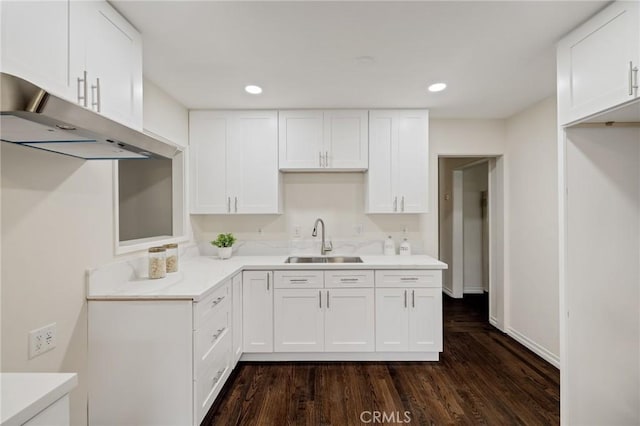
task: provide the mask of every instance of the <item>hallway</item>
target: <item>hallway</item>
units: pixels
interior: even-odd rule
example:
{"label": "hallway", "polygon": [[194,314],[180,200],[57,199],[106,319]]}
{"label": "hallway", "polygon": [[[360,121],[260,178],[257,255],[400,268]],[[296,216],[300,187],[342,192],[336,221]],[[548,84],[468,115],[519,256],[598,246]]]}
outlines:
{"label": "hallway", "polygon": [[[308,425],[358,425],[370,419],[374,410],[395,418],[395,423],[407,423],[419,425],[466,424],[510,425],[515,424],[540,425],[559,424],[559,371],[524,347],[487,323],[486,295],[468,295],[463,299],[454,299],[444,296],[444,351],[439,362],[421,363],[417,362],[251,363],[242,363],[227,384],[217,403],[211,409],[203,424],[210,425],[280,425],[285,424]],[[406,410],[411,421],[404,416]]]}

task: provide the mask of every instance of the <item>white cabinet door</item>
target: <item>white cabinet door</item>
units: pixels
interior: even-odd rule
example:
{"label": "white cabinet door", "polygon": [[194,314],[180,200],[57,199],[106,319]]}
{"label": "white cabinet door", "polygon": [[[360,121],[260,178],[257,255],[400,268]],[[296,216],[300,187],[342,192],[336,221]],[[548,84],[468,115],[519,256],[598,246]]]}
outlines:
{"label": "white cabinet door", "polygon": [[367,213],[427,213],[429,148],[428,139],[428,110],[392,110],[390,111],[370,111],[370,121],[369,168],[367,176],[367,196],[366,207]]}
{"label": "white cabinet door", "polygon": [[245,213],[276,214],[281,211],[281,182],[277,162],[277,111],[192,111],[189,116],[190,128],[191,162],[191,214],[228,214]]}
{"label": "white cabinet door", "polygon": [[142,41],[140,35],[133,26],[105,1],[88,1],[84,2],[71,2],[72,32],[72,54],[75,71],[73,78],[82,77],[83,70],[76,70],[83,65],[88,77],[87,91],[88,107],[112,119],[135,129],[142,130]]}
{"label": "white cabinet door", "polygon": [[232,338],[233,364],[234,368],[242,354],[242,345],[243,341],[242,336],[242,317],[243,313],[242,308],[243,303],[242,296],[242,274],[240,273],[234,276],[231,281],[232,293]]}
{"label": "white cabinet door", "polygon": [[324,112],[324,154],[326,158],[325,167],[332,169],[359,170],[366,170],[368,166],[368,111],[358,110],[329,110]]}
{"label": "white cabinet door", "polygon": [[407,351],[409,347],[408,290],[403,288],[378,288],[375,293],[376,297],[376,351],[384,352]]}
{"label": "white cabinet door", "polygon": [[280,176],[278,168],[278,115],[276,111],[240,111],[234,113],[231,142],[228,146],[229,157],[227,163],[229,194],[233,194],[232,209],[234,213],[246,213],[275,214],[281,212]]}
{"label": "white cabinet door", "polygon": [[443,336],[442,325],[442,293],[441,289],[435,288],[415,288],[410,290],[409,301],[409,351],[432,352],[437,352],[442,351],[443,344],[442,343]]}
{"label": "white cabinet door", "polygon": [[395,193],[398,198],[398,212],[409,213],[423,213],[427,211],[428,185],[428,165],[429,161],[428,136],[428,111],[401,111],[398,118],[398,142],[393,154],[397,160],[393,162],[396,168]]}
{"label": "white cabinet door", "polygon": [[230,126],[231,118],[230,113],[209,111],[191,111],[189,116],[191,160],[190,164],[191,172],[191,214],[205,214],[226,213],[230,212],[231,206],[230,196],[227,192],[227,174],[226,169],[227,147],[230,136]]}
{"label": "white cabinet door", "polygon": [[273,352],[273,273],[266,271],[247,271],[243,273],[243,344],[244,352],[250,353],[263,352]]}
{"label": "white cabinet door", "polygon": [[325,352],[372,352],[375,348],[375,330],[374,323],[375,311],[374,288],[350,288],[348,289],[327,289],[325,299],[326,303],[325,316]]}
{"label": "white cabinet door", "polygon": [[274,328],[275,352],[322,352],[324,348],[324,318],[322,302],[322,289],[276,289],[274,297]]}
{"label": "white cabinet door", "polygon": [[640,92],[630,87],[638,82],[637,72],[633,68],[640,68],[640,15],[638,2],[625,1],[614,3],[565,37],[558,45],[558,80],[560,124],[566,124],[606,110],[638,97]]}
{"label": "white cabinet door", "polygon": [[323,112],[315,110],[296,110],[292,111],[279,111],[279,169],[320,169],[324,167],[325,161],[325,151],[323,143]]}
{"label": "white cabinet door", "polygon": [[1,15],[1,66],[2,72],[17,76],[44,88],[56,95],[76,102],[76,80],[70,73],[69,28],[69,2],[65,0],[53,1],[0,1]]}

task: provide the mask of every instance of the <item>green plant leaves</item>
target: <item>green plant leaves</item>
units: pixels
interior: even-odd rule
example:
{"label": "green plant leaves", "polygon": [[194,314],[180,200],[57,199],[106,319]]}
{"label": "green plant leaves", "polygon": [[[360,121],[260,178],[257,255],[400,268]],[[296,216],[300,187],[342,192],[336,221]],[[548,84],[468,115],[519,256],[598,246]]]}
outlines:
{"label": "green plant leaves", "polygon": [[217,247],[232,247],[232,246],[236,241],[236,240],[235,236],[231,233],[226,233],[228,234],[220,234],[218,235],[216,240],[211,241],[211,244]]}

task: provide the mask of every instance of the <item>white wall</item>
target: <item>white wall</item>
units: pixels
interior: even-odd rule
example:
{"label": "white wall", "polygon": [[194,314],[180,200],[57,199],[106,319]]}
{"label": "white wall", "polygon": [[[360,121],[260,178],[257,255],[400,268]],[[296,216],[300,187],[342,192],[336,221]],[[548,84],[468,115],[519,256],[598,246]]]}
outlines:
{"label": "white wall", "polygon": [[556,103],[554,97],[548,98],[507,120],[506,129],[508,167],[507,190],[508,207],[506,219],[508,227],[507,250],[509,254],[508,268],[509,298],[508,328],[507,332],[540,353],[555,364],[559,364],[559,305],[558,250],[557,151]]}
{"label": "white wall", "polygon": [[143,82],[144,97],[143,108],[143,127],[145,132],[160,136],[172,142],[181,146],[188,146],[188,110],[172,98],[165,92],[152,82],[145,78]]}
{"label": "white wall", "polygon": [[[71,394],[72,425],[86,424],[87,378],[87,325],[85,293],[85,269],[112,261],[113,241],[112,165],[110,161],[90,162],[2,142],[0,149],[2,153],[2,302],[2,372],[79,372],[79,385]],[[27,340],[28,332],[53,322],[57,323],[57,348],[29,361]]]}
{"label": "white wall", "polygon": [[[71,393],[71,424],[84,426],[87,422],[87,307],[85,292],[85,270],[114,261],[113,166],[112,161],[86,161],[2,142],[0,146],[1,170],[0,202],[1,206],[1,280],[2,284],[1,311],[1,372],[78,372],[80,385]],[[186,127],[180,124],[181,116],[187,123],[187,110],[165,98],[152,109],[145,109],[145,127],[149,126],[166,138],[182,144],[188,141]],[[57,323],[58,347],[29,361],[27,340],[28,332],[53,322]],[[150,95],[158,94],[152,90],[148,92],[145,83],[145,106]],[[145,256],[145,252],[129,256]]]}
{"label": "white wall", "polygon": [[562,380],[562,408],[567,424],[586,425],[640,425],[640,268],[640,130],[636,128],[610,128],[588,129],[567,129],[565,158],[568,195],[566,199],[567,222],[566,255],[565,308],[569,314],[565,319]]}

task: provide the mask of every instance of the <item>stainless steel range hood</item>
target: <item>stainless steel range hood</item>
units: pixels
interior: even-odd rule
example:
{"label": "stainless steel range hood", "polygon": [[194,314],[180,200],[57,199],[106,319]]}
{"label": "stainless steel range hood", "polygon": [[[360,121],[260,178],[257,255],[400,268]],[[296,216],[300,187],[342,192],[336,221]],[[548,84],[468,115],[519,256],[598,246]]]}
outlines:
{"label": "stainless steel range hood", "polygon": [[180,151],[178,147],[152,137],[111,120],[89,109],[51,94],[29,82],[8,74],[0,73],[0,140],[85,159],[123,159],[172,158]]}

